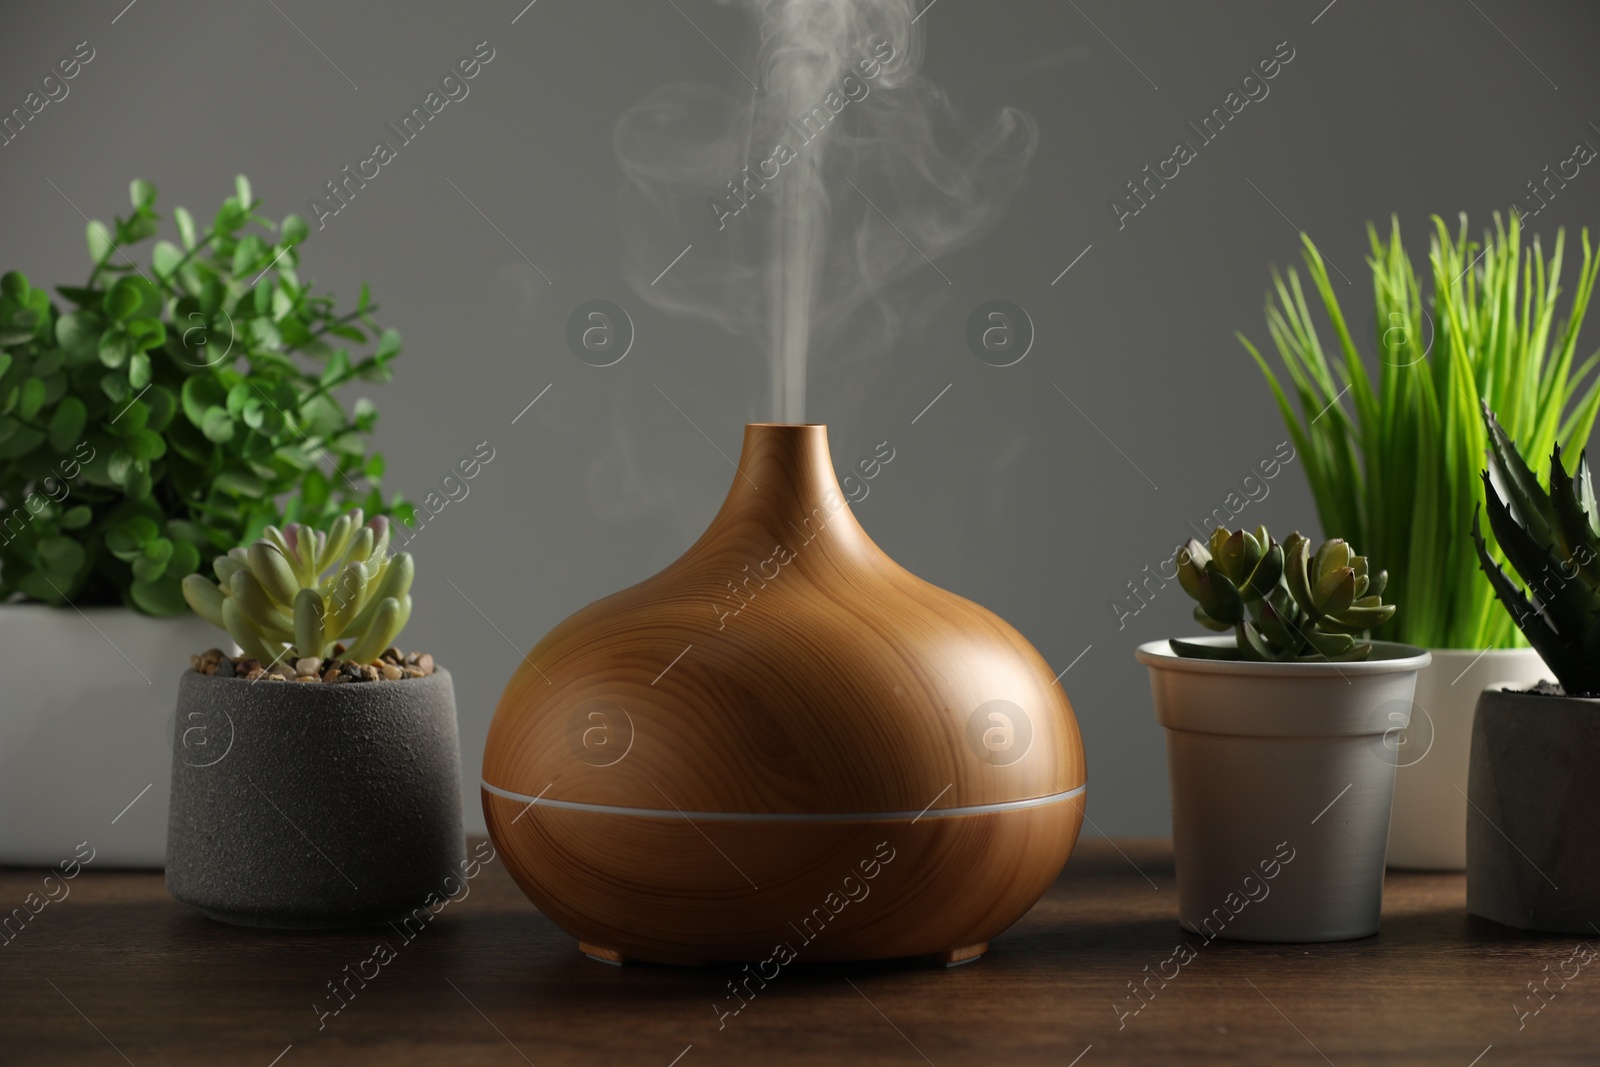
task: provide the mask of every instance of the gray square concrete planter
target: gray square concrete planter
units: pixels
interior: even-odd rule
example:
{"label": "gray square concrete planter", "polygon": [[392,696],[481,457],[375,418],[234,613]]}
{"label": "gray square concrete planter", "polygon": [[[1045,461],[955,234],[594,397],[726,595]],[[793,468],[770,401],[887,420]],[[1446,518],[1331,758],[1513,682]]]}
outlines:
{"label": "gray square concrete planter", "polygon": [[441,669],[422,679],[342,684],[246,681],[185,671],[179,684],[165,881],[170,894],[223,922],[255,926],[314,928],[379,924],[406,914],[435,894],[447,895],[446,877],[459,881],[465,868],[465,842],[461,811],[459,745],[451,675]]}
{"label": "gray square concrete planter", "polygon": [[[1370,659],[1357,662],[1247,662],[1179,657],[1163,640],[1139,646],[1137,658],[1149,667],[1156,718],[1166,732],[1180,926],[1203,936],[1262,942],[1322,942],[1371,936],[1379,929],[1385,857],[1396,771],[1395,735],[1408,724],[1417,672],[1429,662],[1429,653],[1413,646],[1376,641]],[[1233,636],[1193,638],[1197,643],[1232,644]]]}
{"label": "gray square concrete planter", "polygon": [[1467,798],[1467,906],[1470,913],[1519,929],[1592,935],[1600,921],[1600,851],[1596,831],[1600,818],[1600,699],[1562,697],[1489,689],[1479,696],[1473,732]]}

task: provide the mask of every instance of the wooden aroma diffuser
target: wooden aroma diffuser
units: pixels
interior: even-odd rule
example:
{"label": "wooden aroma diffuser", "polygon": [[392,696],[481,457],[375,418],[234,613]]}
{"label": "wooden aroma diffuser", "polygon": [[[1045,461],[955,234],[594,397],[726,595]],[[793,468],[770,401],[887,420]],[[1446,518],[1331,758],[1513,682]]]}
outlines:
{"label": "wooden aroma diffuser", "polygon": [[534,903],[596,959],[669,962],[858,960],[931,954],[945,964],[973,959],[1036,901],[1061,871],[1080,829],[1086,779],[1081,740],[1070,705],[1043,657],[996,615],[903,570],[869,539],[838,492],[823,425],[750,424],[732,490],[709,528],[682,557],[654,577],[582,609],[550,632],[525,658],[500,700],[484,755],[483,803],[490,834],[509,871]]}

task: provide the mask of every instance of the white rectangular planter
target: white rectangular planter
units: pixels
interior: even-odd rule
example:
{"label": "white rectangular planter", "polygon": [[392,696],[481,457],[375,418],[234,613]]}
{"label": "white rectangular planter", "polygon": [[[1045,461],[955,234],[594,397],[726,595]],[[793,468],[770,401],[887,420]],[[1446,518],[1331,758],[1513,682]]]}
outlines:
{"label": "white rectangular planter", "polygon": [[164,863],[177,681],[191,654],[227,644],[226,635],[193,615],[158,620],[121,608],[59,608],[36,604],[0,604],[0,865],[53,865],[73,856],[76,845],[86,840],[95,850],[95,866],[161,869]]}

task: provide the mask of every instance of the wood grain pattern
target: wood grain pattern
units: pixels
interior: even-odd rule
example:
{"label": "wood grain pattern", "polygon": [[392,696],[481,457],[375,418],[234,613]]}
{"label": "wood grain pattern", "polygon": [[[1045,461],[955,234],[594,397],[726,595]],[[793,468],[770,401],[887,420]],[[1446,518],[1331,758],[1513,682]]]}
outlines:
{"label": "wood grain pattern", "polygon": [[[556,627],[528,655],[502,696],[485,747],[484,782],[532,798],[656,811],[785,815],[911,815],[1053,796],[1085,785],[1084,755],[1072,708],[1045,661],[1019,633],[986,609],[914,577],[881,552],[856,521],[835,480],[823,425],[749,425],[732,489],[710,527],[682,557],[654,577],[587,607]],[[771,951],[773,932],[813,908],[819,883],[859,859],[866,829],[778,822],[716,827],[755,872],[727,883],[727,864],[703,864],[707,830],[670,821],[547,809],[522,817],[527,804],[484,794],[489,830],[529,895],[584,942],[651,960],[761,959]],[[832,936],[819,958],[862,958],[963,949],[991,938],[1026,910],[1066,860],[1079,825],[1075,804],[975,817],[959,831],[936,819],[900,826],[910,858],[894,875],[927,882],[933,891],[903,895],[904,917]],[[703,884],[688,872],[697,862],[715,878]],[[748,897],[751,884],[776,888]]]}
{"label": "wood grain pattern", "polygon": [[[1020,634],[990,611],[909,574],[879,549],[855,520],[834,479],[824,426],[751,425],[728,498],[706,532],[682,557],[651,579],[588,606],[552,630],[525,658],[500,700],[485,749],[484,780],[519,793],[608,805],[752,812],[896,812],[1001,802],[1068,791],[1086,782],[1082,747],[1070,704],[1047,663]],[[1026,756],[1004,766],[982,759],[967,736],[972,713],[993,699],[1009,701],[1027,714],[1032,736]],[[631,723],[632,749],[614,765],[582,743],[592,709],[621,708]],[[735,595],[750,597],[737,615],[719,616],[736,608]]]}
{"label": "wood grain pattern", "polygon": [[[1080,841],[1060,879],[978,962],[944,971],[915,963],[807,964],[803,956],[726,1021],[715,1013],[743,968],[610,967],[577,955],[570,936],[536,912],[497,859],[485,864],[466,898],[447,907],[409,944],[387,928],[312,933],[234,929],[210,921],[165,893],[160,873],[83,870],[67,899],[45,906],[0,953],[0,1062],[19,1067],[265,1067],[292,1045],[275,1067],[396,1067],[638,1064],[683,1067],[837,1067],[841,1064],[895,1067],[1068,1067],[1173,1064],[1196,1067],[1369,1065],[1465,1067],[1492,1045],[1476,1066],[1595,1064],[1600,1020],[1600,982],[1592,964],[1565,985],[1553,977],[1539,1014],[1518,1018],[1539,1005],[1527,988],[1559,970],[1577,939],[1522,933],[1466,916],[1462,874],[1389,872],[1381,931],[1374,939],[1312,946],[1206,942],[1179,930],[1171,851],[1166,841]],[[1180,938],[1198,947],[1196,959],[1121,1027],[1111,1005],[1171,954]],[[381,939],[398,955],[321,1029],[311,1004],[329,997],[326,984],[357,968]],[[43,871],[0,869],[0,907],[8,911],[40,888]]]}

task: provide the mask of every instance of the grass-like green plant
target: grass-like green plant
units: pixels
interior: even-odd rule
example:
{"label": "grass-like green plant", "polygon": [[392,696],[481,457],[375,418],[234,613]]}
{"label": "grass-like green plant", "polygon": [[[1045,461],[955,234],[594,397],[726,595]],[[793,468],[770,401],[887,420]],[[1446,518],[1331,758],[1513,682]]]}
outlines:
{"label": "grass-like green plant", "polygon": [[1193,538],[1178,548],[1175,563],[1181,586],[1197,603],[1193,618],[1208,629],[1235,634],[1234,646],[1217,646],[1174,639],[1169,642],[1175,654],[1193,658],[1286,662],[1367,660],[1373,645],[1355,639],[1392,618],[1397,608],[1382,602],[1386,573],[1369,574],[1368,562],[1340,538],[1326,541],[1312,553],[1309,540],[1296,531],[1282,545],[1273,540],[1264,525],[1253,531],[1216,528],[1207,547]]}
{"label": "grass-like green plant", "polygon": [[157,239],[142,267],[129,256],[130,248],[157,235],[156,188],[141,179],[131,183],[132,215],[86,228],[92,267],[85,285],[58,289],[70,306],[63,309],[18,271],[0,277],[0,603],[12,597],[82,606],[124,603],[152,615],[186,611],[180,583],[211,554],[258,538],[269,524],[294,521],[321,526],[355,503],[371,514],[413,515],[400,499],[386,503],[379,488],[384,460],[366,448],[378,414],[364,397],[348,412],[334,392],[351,381],[386,381],[401,341],[396,331],[377,326],[365,286],[354,308],[343,311],[298,274],[307,225],[292,213],[279,224],[261,216],[247,180],[243,177],[204,229],[180,206],[171,213],[179,243]]}
{"label": "grass-like green plant", "polygon": [[197,614],[225,630],[247,655],[269,669],[276,663],[309,657],[321,660],[333,654],[336,641],[350,643],[342,658],[362,665],[376,660],[393,642],[409,620],[414,563],[409,553],[389,554],[389,523],[381,516],[364,525],[360,508],[337,518],[326,533],[293,523],[281,530],[269,525],[263,538],[246,547],[236,547],[213,561],[216,584],[197,572],[182,580],[183,595]]}
{"label": "grass-like green plant", "polygon": [[1520,642],[1511,618],[1496,609],[1494,590],[1478,571],[1473,543],[1464,535],[1483,496],[1478,474],[1489,442],[1479,408],[1487,402],[1530,454],[1548,455],[1559,441],[1570,450],[1585,445],[1600,407],[1600,379],[1584,384],[1600,353],[1574,364],[1578,335],[1600,266],[1584,230],[1583,261],[1563,322],[1556,322],[1565,235],[1558,230],[1553,255],[1544,257],[1537,236],[1525,250],[1516,214],[1479,242],[1469,239],[1465,215],[1455,238],[1437,216],[1430,243],[1431,297],[1425,302],[1395,220],[1387,242],[1369,225],[1377,345],[1365,358],[1351,334],[1324,261],[1310,237],[1303,237],[1305,266],[1337,342],[1328,352],[1296,270],[1274,274],[1275,304],[1269,292],[1266,320],[1288,380],[1284,383],[1253,344],[1239,335],[1267,379],[1306,470],[1324,532],[1336,531],[1361,544],[1408,610],[1377,635],[1435,649],[1510,647]]}

